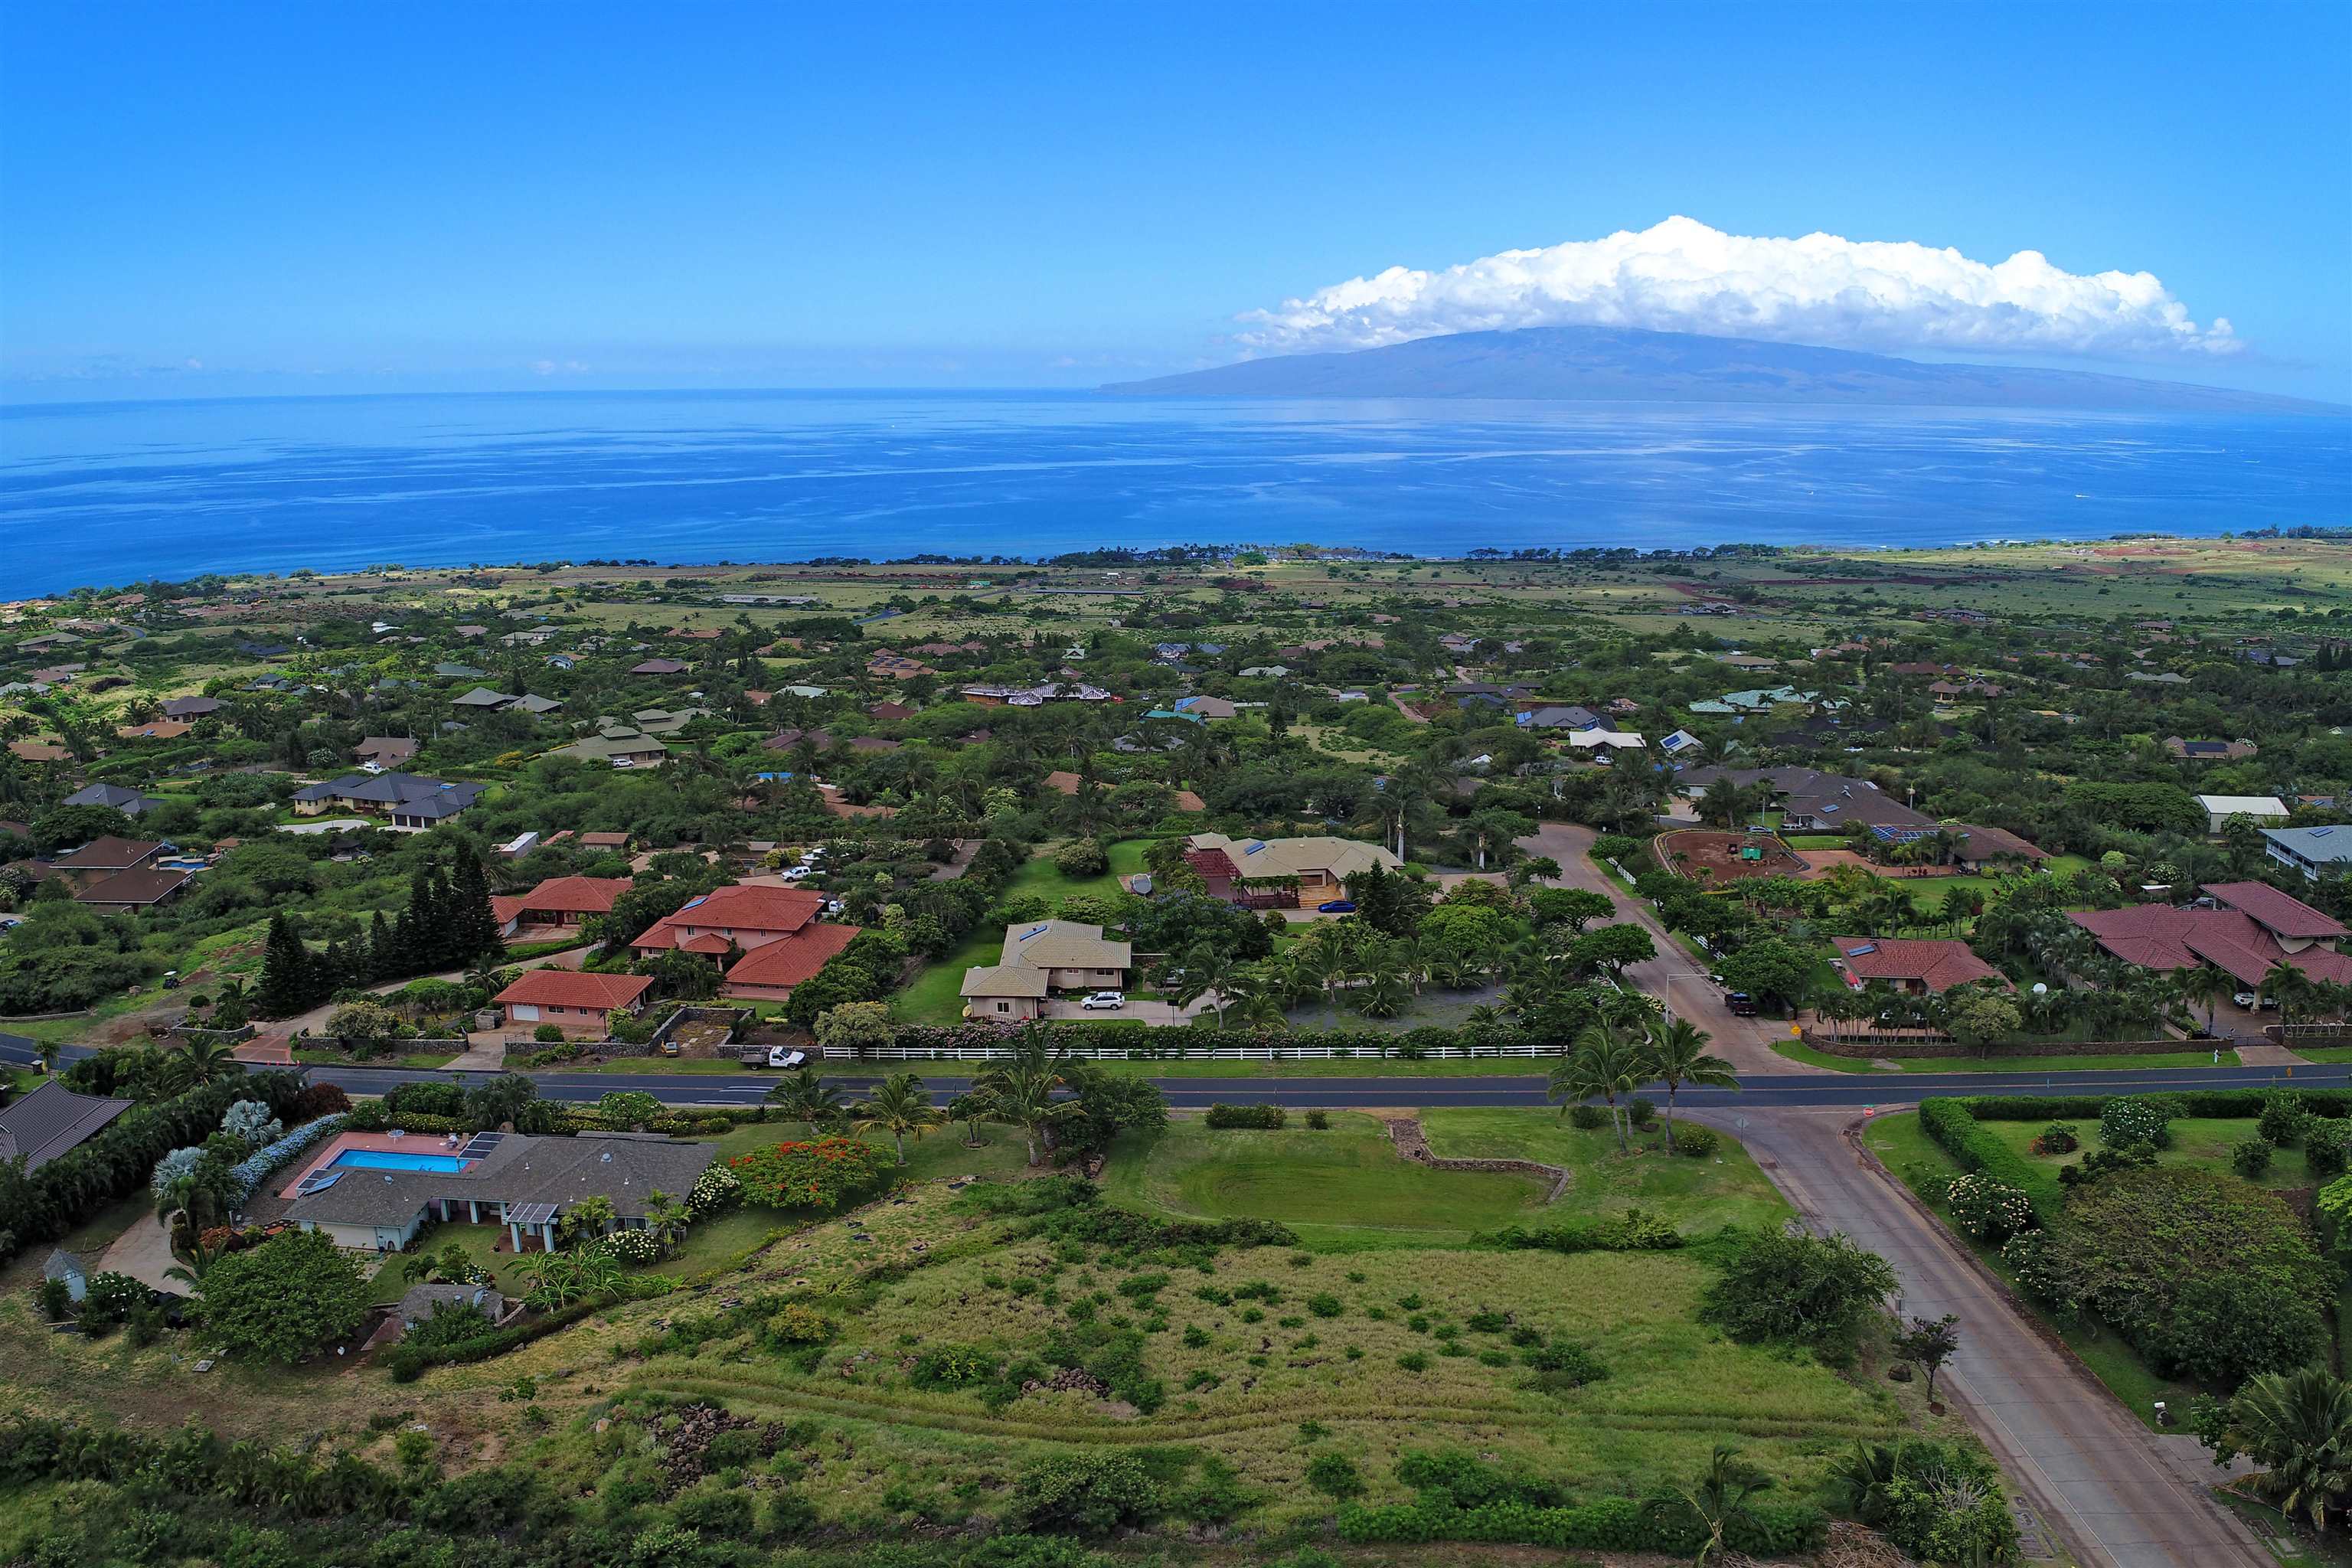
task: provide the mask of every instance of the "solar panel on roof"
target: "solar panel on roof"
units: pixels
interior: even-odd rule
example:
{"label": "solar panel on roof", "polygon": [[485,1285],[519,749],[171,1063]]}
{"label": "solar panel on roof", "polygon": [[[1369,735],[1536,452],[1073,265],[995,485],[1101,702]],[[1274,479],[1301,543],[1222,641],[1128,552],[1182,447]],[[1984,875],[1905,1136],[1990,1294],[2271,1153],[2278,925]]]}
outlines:
{"label": "solar panel on roof", "polygon": [[2316,838],[2329,836],[2334,830],[2332,826],[2321,826],[2311,830],[2310,837]]}
{"label": "solar panel on roof", "polygon": [[331,1170],[316,1173],[305,1179],[297,1195],[307,1195],[322,1191],[334,1184],[343,1173],[341,1170]]}
{"label": "solar panel on roof", "polygon": [[509,1223],[524,1226],[542,1226],[554,1218],[556,1205],[545,1203],[533,1203],[509,1206],[507,1217]]}
{"label": "solar panel on roof", "polygon": [[1849,951],[1847,954],[1848,958],[1864,956],[1875,952],[1877,948],[1875,943],[1857,947]]}
{"label": "solar panel on roof", "polygon": [[1024,942],[1040,934],[1044,934],[1050,927],[1044,925],[1040,925],[1021,935],[1018,941]]}

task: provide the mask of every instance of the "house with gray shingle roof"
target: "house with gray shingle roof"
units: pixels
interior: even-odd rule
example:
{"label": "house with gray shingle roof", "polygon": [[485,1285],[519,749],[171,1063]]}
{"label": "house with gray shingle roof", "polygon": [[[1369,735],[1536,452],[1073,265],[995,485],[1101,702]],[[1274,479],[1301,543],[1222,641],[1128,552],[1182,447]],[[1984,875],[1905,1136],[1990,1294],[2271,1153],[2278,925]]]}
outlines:
{"label": "house with gray shingle roof", "polygon": [[72,1091],[52,1079],[0,1110],[0,1161],[23,1157],[27,1172],[35,1171],[96,1135],[131,1107],[131,1100],[86,1096]]}

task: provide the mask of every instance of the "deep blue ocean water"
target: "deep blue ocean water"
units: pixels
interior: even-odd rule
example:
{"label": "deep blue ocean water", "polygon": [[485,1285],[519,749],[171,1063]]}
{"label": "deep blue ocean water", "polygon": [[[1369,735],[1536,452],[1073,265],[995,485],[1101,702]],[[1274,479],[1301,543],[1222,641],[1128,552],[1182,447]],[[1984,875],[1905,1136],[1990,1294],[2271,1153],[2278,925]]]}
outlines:
{"label": "deep blue ocean water", "polygon": [[1736,541],[1882,545],[2352,523],[2352,420],[1685,405],[1108,399],[1084,394],[570,393],[10,406],[0,410],[0,597],[213,571],[626,557],[691,563],[937,552],[1027,556],[1107,544],[1306,542],[1439,554],[1490,544],[1685,546]]}

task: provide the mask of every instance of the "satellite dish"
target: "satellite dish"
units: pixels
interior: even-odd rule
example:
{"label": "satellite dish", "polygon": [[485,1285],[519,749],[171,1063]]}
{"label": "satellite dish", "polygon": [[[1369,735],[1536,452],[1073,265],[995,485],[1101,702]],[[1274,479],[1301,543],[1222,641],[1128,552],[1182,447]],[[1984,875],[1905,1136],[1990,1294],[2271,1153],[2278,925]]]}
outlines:
{"label": "satellite dish", "polygon": [[1139,895],[1150,895],[1152,890],[1152,878],[1148,874],[1139,874],[1132,879],[1130,884],[1131,890]]}
{"label": "satellite dish", "polygon": [[2035,983],[2032,988],[2032,994],[2038,995],[2047,994],[2048,988],[2045,983]]}

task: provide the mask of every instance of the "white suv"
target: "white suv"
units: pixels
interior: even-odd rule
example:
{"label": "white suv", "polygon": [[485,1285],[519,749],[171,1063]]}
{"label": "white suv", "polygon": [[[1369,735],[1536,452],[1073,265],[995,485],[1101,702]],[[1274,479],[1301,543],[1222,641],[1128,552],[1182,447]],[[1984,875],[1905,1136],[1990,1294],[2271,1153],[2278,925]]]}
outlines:
{"label": "white suv", "polygon": [[1081,1000],[1080,1006],[1085,1010],[1120,1010],[1126,1005],[1123,992],[1114,991],[1102,991],[1089,994]]}

